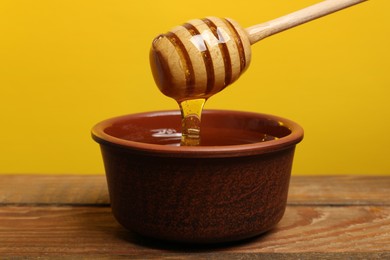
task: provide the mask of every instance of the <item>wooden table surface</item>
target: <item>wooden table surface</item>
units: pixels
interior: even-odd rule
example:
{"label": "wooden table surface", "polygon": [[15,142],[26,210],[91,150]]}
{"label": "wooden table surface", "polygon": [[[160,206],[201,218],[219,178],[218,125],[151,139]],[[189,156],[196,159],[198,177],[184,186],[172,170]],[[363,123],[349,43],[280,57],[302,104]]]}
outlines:
{"label": "wooden table surface", "polygon": [[257,237],[241,242],[207,246],[175,244],[147,239],[136,235],[126,230],[117,223],[111,214],[105,177],[101,175],[90,176],[70,175],[0,175],[0,259],[9,258],[13,259],[52,258],[115,259],[119,258],[132,259],[279,259],[390,259],[390,177],[334,176],[300,177],[295,175],[291,181],[288,204],[284,217],[272,231]]}

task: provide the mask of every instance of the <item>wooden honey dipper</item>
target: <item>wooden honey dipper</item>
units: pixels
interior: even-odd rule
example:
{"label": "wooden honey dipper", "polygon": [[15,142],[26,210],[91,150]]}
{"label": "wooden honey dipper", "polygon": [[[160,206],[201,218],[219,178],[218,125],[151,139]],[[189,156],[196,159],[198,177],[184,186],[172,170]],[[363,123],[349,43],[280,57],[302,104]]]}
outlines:
{"label": "wooden honey dipper", "polygon": [[327,0],[270,21],[244,29],[240,27],[238,23],[231,19],[211,17],[189,21],[181,26],[177,26],[167,33],[160,35],[154,39],[150,54],[150,61],[153,75],[156,83],[162,93],[180,102],[189,99],[206,99],[225,88],[239,78],[249,65],[251,58],[251,45],[267,37],[285,30],[367,0]]}

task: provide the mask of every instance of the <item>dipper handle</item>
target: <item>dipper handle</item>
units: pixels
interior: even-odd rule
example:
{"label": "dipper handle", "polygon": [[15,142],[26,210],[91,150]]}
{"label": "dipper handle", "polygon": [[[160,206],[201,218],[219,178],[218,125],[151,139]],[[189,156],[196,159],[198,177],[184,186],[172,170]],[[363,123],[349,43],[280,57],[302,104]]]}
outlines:
{"label": "dipper handle", "polygon": [[299,25],[321,17],[340,10],[362,2],[367,1],[368,0],[326,0],[319,3],[278,18],[261,24],[255,25],[245,29],[247,33],[249,38],[250,44],[253,44],[267,37]]}

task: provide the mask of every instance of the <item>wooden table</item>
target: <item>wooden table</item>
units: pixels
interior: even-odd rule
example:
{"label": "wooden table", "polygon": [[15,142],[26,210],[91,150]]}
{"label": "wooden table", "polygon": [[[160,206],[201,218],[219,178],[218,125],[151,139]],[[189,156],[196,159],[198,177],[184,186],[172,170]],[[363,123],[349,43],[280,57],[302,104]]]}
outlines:
{"label": "wooden table", "polygon": [[315,177],[292,177],[287,210],[281,222],[271,231],[261,236],[241,242],[218,245],[199,246],[193,245],[182,245],[150,240],[136,235],[122,228],[114,219],[110,210],[105,178],[103,175],[88,176],[68,175],[58,176],[32,175],[0,175],[0,258],[64,258],[103,259],[107,258],[156,259],[166,258],[173,259],[290,259],[346,259],[390,259],[390,177],[327,176]]}

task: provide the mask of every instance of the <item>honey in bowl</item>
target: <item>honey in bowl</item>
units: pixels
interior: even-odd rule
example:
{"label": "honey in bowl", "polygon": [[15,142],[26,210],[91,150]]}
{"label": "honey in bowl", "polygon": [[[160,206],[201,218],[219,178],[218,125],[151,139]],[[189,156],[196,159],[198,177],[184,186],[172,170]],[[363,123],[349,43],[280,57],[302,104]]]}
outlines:
{"label": "honey in bowl", "polygon": [[[206,126],[202,128],[202,133],[200,136],[198,145],[203,146],[217,146],[236,145],[240,145],[274,140],[278,139],[278,137],[268,134],[254,131],[250,131],[237,129],[225,129],[221,128],[209,127]],[[169,128],[161,128],[157,129],[152,129],[149,134],[144,136],[139,140],[128,134],[118,135],[117,137],[124,140],[135,141],[145,143],[153,144],[174,146],[178,146],[182,145],[182,135],[179,129]]]}
{"label": "honey in bowl", "polygon": [[[205,110],[202,121],[204,125],[200,134],[200,141],[199,145],[204,147],[211,146],[218,146],[239,145],[252,144],[277,139],[288,136],[292,131],[280,122],[258,118],[252,118],[249,112],[247,116],[237,117],[233,111],[229,114],[222,111],[215,110]],[[177,146],[181,145],[181,135],[180,115],[178,112],[173,115],[162,116],[158,115],[147,118],[133,119],[132,123],[124,123],[120,126],[116,124],[111,125],[105,130],[106,134],[113,136],[122,140],[148,144],[154,144],[172,146]]]}

